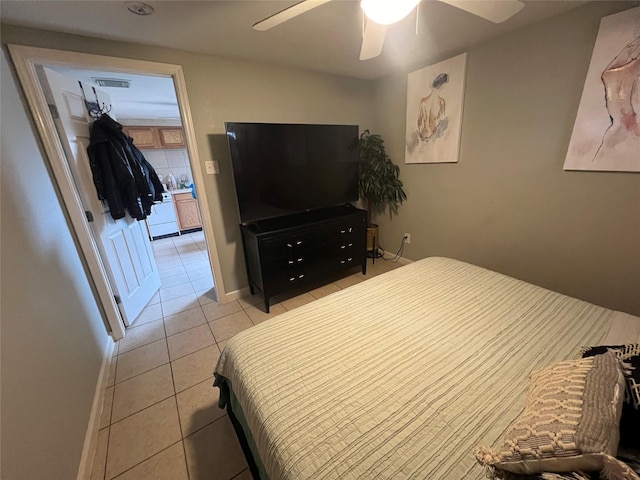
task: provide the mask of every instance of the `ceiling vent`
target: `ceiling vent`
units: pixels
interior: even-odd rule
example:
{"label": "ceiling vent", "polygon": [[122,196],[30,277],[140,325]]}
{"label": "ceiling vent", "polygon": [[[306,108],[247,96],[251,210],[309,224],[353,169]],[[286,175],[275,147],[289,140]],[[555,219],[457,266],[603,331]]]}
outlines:
{"label": "ceiling vent", "polygon": [[93,78],[96,84],[101,87],[124,88],[130,88],[131,81],[124,79],[102,78]]}

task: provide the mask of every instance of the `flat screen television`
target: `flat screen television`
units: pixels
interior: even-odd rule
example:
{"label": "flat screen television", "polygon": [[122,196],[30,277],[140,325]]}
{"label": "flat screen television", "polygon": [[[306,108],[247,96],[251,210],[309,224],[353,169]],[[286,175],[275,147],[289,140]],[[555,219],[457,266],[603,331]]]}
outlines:
{"label": "flat screen television", "polygon": [[344,125],[279,124],[226,122],[225,126],[229,145],[241,222],[246,223],[268,218],[344,204],[358,199],[358,125]]}

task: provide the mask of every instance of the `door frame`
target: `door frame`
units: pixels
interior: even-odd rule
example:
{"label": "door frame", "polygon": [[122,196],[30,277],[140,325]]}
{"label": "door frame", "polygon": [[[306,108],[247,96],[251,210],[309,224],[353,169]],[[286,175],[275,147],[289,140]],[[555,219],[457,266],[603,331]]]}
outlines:
{"label": "door frame", "polygon": [[182,67],[178,65],[98,55],[9,44],[8,48],[43,146],[54,177],[78,240],[80,254],[84,256],[90,274],[95,286],[96,300],[103,310],[114,341],[124,338],[125,328],[106,271],[77,190],[41,86],[36,71],[36,65],[60,66],[101,70],[122,74],[131,73],[170,77],[173,79],[192,172],[196,188],[206,238],[210,264],[218,299],[226,297],[215,239],[203,176],[196,144],[195,134]]}

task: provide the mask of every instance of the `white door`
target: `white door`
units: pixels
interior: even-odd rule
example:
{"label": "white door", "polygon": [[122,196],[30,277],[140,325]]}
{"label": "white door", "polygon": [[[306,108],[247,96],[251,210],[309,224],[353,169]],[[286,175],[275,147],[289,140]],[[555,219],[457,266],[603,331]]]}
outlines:
{"label": "white door", "polygon": [[[135,220],[127,214],[124,219],[114,220],[111,216],[106,205],[99,200],[94,185],[87,150],[90,139],[90,125],[93,119],[88,113],[84,101],[83,92],[89,101],[94,101],[92,88],[86,86],[82,89],[78,81],[43,66],[40,80],[46,82],[49,88],[44,88],[48,103],[55,105],[57,111],[56,126],[63,145],[76,187],[85,209],[93,219],[90,224],[125,324],[130,326],[160,287],[160,280],[145,222]],[[96,90],[100,103],[110,105],[109,96],[104,92]]]}

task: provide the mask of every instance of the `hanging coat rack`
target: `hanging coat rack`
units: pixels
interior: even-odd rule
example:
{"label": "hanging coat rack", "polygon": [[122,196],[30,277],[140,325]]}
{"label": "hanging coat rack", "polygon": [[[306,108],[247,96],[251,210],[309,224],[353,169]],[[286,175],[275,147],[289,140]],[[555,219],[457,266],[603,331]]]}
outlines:
{"label": "hanging coat rack", "polygon": [[95,87],[92,87],[93,93],[96,101],[89,101],[86,96],[82,83],[83,82],[78,81],[82,92],[85,104],[87,108],[88,112],[91,117],[96,119],[100,118],[104,114],[111,112],[112,107],[111,105],[107,106],[105,102],[103,102],[101,107]]}

